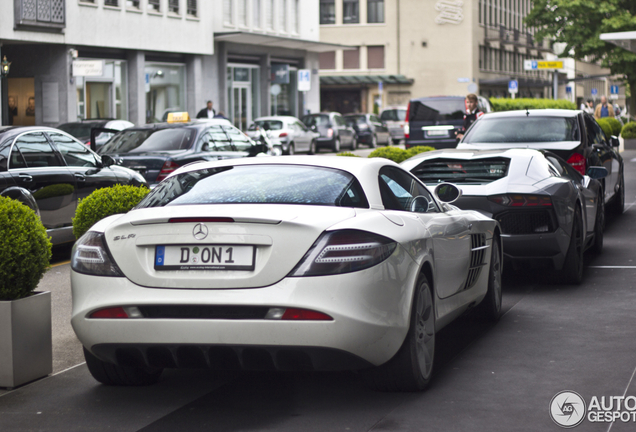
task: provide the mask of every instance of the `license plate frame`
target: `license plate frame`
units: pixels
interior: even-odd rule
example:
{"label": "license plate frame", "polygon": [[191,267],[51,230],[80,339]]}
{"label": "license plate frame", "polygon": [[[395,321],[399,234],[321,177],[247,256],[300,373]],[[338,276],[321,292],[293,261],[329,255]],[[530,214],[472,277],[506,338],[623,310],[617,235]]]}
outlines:
{"label": "license plate frame", "polygon": [[426,136],[429,137],[437,137],[435,138],[442,137],[448,137],[449,135],[449,130],[426,130]]}
{"label": "license plate frame", "polygon": [[255,267],[255,260],[256,250],[255,246],[251,245],[207,244],[180,244],[176,245],[155,245],[154,269],[158,271],[188,271],[192,270],[199,271],[253,271]]}

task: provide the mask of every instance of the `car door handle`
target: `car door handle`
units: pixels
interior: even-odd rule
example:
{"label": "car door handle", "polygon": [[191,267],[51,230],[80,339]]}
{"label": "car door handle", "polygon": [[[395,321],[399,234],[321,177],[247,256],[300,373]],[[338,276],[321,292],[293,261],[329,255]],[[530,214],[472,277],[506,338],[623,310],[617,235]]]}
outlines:
{"label": "car door handle", "polygon": [[74,175],[77,180],[82,182],[86,180],[86,178],[85,176],[81,174],[75,173]]}
{"label": "car door handle", "polygon": [[24,173],[20,173],[19,175],[18,173],[18,178],[24,182],[29,182],[33,181],[33,177],[31,175]]}

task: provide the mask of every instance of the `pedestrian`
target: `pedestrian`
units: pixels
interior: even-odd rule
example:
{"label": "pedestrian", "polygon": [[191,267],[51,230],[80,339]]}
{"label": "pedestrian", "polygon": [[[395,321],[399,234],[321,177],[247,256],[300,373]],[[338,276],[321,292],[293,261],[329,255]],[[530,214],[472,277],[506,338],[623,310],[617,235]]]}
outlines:
{"label": "pedestrian", "polygon": [[582,104],[582,105],[581,109],[585,112],[589,114],[594,114],[594,103],[592,99],[588,99],[586,103]]}
{"label": "pedestrian", "polygon": [[216,112],[213,108],[213,104],[211,100],[207,101],[207,106],[199,111],[196,117],[197,118],[207,118],[211,119],[215,117],[216,113]]}
{"label": "pedestrian", "polygon": [[463,119],[463,127],[460,133],[456,133],[456,137],[459,141],[471,125],[479,118],[485,114],[479,109],[478,104],[478,97],[472,93],[467,95],[465,100],[466,112]]}
{"label": "pedestrian", "polygon": [[608,117],[614,118],[615,114],[612,105],[607,103],[607,99],[604,94],[601,98],[601,102],[597,105],[593,116],[597,119]]}

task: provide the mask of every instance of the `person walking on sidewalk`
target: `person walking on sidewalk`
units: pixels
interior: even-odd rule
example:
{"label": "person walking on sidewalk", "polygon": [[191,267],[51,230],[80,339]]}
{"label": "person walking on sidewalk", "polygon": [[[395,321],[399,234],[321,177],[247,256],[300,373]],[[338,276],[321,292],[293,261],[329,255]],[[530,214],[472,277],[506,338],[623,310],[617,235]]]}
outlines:
{"label": "person walking on sidewalk", "polygon": [[608,117],[614,118],[615,114],[612,105],[607,103],[607,99],[604,94],[601,98],[601,103],[597,105],[594,114],[595,119],[598,119]]}
{"label": "person walking on sidewalk", "polygon": [[485,114],[478,108],[478,97],[472,93],[467,95],[465,101],[466,111],[463,120],[463,128],[461,132],[456,134],[456,138],[460,140],[469,127],[479,118]]}
{"label": "person walking on sidewalk", "polygon": [[216,112],[213,108],[213,104],[211,100],[207,101],[207,106],[199,111],[196,117],[197,118],[206,118],[211,119],[215,117],[216,113]]}

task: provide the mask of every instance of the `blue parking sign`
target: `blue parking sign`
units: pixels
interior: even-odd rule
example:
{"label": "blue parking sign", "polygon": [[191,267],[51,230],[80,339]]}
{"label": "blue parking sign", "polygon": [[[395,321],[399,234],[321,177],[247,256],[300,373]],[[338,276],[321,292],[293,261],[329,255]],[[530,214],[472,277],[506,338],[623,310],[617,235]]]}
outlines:
{"label": "blue parking sign", "polygon": [[508,89],[509,93],[517,93],[518,91],[518,81],[516,80],[510,80],[509,82]]}
{"label": "blue parking sign", "polygon": [[591,94],[592,96],[596,96],[598,93],[598,89],[596,88],[592,88],[591,90]]}
{"label": "blue parking sign", "polygon": [[610,86],[610,94],[614,94],[618,95],[619,93],[619,86],[617,85],[614,85]]}

